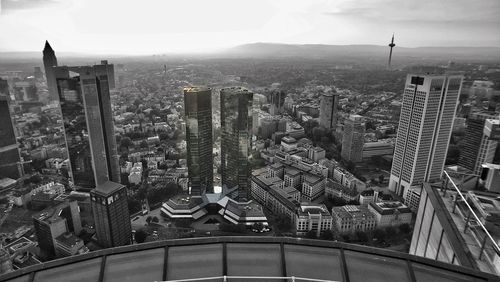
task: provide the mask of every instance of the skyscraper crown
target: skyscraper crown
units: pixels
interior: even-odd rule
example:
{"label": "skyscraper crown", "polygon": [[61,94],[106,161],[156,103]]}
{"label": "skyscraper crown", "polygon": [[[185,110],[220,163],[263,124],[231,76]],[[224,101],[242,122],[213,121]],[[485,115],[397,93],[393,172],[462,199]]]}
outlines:
{"label": "skyscraper crown", "polygon": [[45,43],[44,50],[42,51],[47,52],[47,51],[50,52],[54,52],[54,51],[50,45],[47,39]]}

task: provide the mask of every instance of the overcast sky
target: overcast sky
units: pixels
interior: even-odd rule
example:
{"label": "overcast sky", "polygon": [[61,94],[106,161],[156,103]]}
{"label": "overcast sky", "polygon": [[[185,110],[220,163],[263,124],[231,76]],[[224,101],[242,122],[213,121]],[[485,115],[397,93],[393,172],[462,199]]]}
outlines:
{"label": "overcast sky", "polygon": [[293,0],[91,0],[0,0],[0,51],[41,51],[47,38],[56,51],[97,53],[142,54],[177,52],[199,52],[210,51],[246,43],[263,42],[313,44],[366,44],[387,45],[394,31],[397,46],[413,47],[424,46],[500,46],[500,0]]}

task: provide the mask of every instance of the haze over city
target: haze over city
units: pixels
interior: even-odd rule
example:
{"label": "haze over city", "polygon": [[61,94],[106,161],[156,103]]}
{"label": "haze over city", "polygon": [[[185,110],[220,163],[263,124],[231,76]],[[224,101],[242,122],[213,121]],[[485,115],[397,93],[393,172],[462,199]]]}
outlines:
{"label": "haze over city", "polygon": [[202,52],[216,51],[247,43],[262,42],[296,44],[317,44],[350,45],[357,44],[386,45],[387,36],[395,32],[402,47],[447,46],[500,46],[500,41],[496,35],[500,33],[500,6],[497,0],[472,1],[466,0],[424,1],[404,1],[388,0],[366,1],[341,0],[333,1],[291,1],[287,0],[271,1],[235,1],[225,0],[203,1],[171,1],[149,0],[145,1],[115,0],[2,0],[0,16],[0,51],[36,51],[43,40],[48,39],[63,52],[119,54],[140,54]]}

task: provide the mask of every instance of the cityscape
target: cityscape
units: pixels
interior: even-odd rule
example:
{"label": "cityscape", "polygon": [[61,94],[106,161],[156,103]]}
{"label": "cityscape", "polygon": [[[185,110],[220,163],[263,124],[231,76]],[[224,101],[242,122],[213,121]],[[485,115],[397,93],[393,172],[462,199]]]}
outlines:
{"label": "cityscape", "polygon": [[[437,6],[426,0],[420,8],[379,0],[381,5],[295,1],[271,5],[265,13],[263,3],[240,4],[263,21],[272,10],[276,13],[263,25],[236,23],[231,27],[214,19],[204,27],[202,22],[228,13],[229,21],[239,21],[232,13],[241,8],[218,0],[192,9],[194,22],[161,31],[151,25],[157,21],[143,14],[133,27],[122,18],[135,13],[131,3],[115,9],[103,4],[109,21],[124,27],[91,24],[80,34],[60,35],[72,28],[47,19],[48,27],[22,32],[18,31],[40,16],[82,13],[93,4],[80,2],[5,0],[0,4],[0,281],[500,281],[500,32],[500,3],[484,1],[481,12],[468,13],[473,4],[461,3],[451,9],[468,20],[442,12],[446,25],[423,16],[421,25],[413,25],[407,7],[423,13]],[[401,12],[400,27],[373,22],[373,32],[357,30],[381,11]],[[324,22],[356,24],[353,33],[339,32],[337,39],[326,36]],[[137,9],[189,9],[189,5],[174,1]],[[214,33],[213,28],[229,39],[224,43],[204,38]],[[169,10],[162,19],[168,25],[179,19]],[[289,31],[305,24],[310,34]],[[238,42],[235,30],[248,34],[248,38]],[[172,45],[159,46],[170,33]],[[151,33],[134,35],[141,25]],[[425,33],[419,41],[407,32]],[[75,15],[74,26],[82,19]],[[276,22],[291,16],[284,24]]]}

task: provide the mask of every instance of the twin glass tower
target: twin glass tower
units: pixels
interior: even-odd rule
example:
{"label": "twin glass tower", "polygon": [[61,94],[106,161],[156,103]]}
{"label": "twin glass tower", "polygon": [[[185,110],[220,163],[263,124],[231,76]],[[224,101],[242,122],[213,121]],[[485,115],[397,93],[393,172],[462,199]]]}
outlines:
{"label": "twin glass tower", "polygon": [[[250,162],[252,145],[252,115],[253,93],[243,88],[237,87],[220,89],[221,117],[221,160],[222,182],[223,189],[230,189],[238,188],[228,196],[239,201],[249,200],[249,184],[251,172]],[[191,187],[191,195],[200,196],[206,193],[213,193],[213,160],[212,153],[213,149],[211,96],[212,92],[210,88],[189,87],[184,90],[187,148],[187,159],[189,179]]]}

